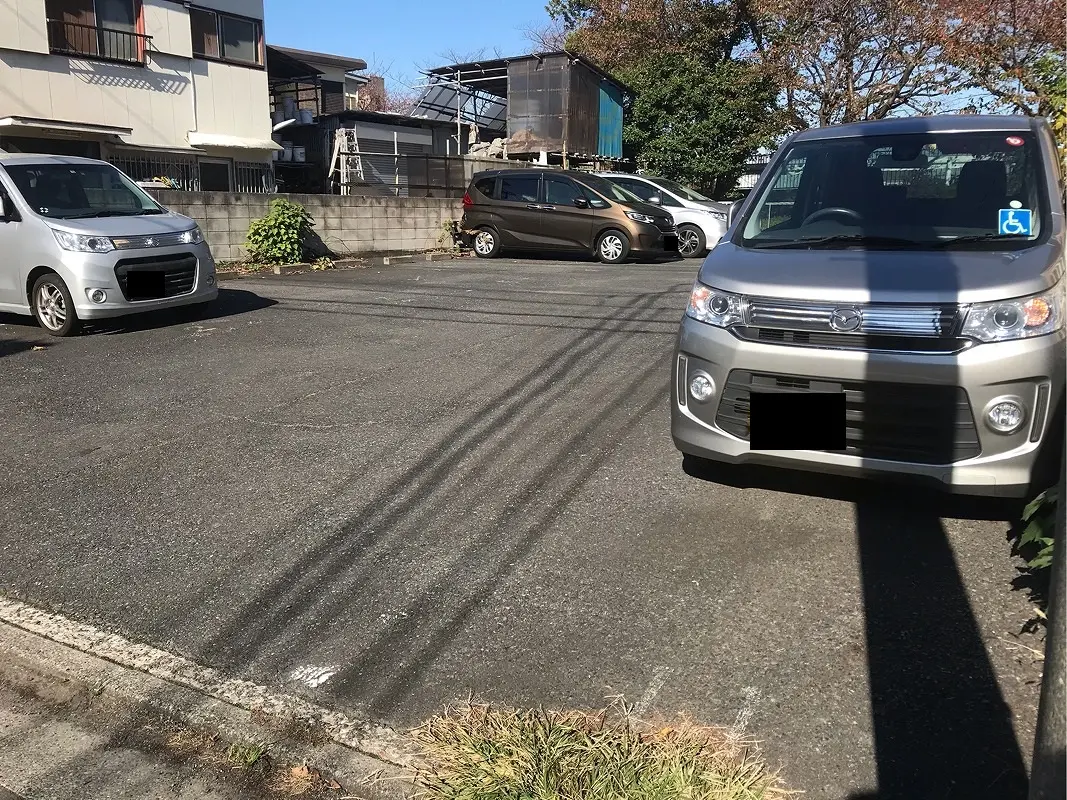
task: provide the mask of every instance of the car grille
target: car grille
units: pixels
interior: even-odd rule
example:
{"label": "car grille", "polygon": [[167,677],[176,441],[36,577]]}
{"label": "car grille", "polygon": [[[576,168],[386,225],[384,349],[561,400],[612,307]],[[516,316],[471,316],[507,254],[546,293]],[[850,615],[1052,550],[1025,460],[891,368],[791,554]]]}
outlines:
{"label": "car grille", "polygon": [[825,332],[835,332],[835,327],[831,324],[837,311],[858,311],[859,325],[850,332],[864,334],[876,334],[937,337],[953,335],[958,329],[962,317],[961,310],[956,305],[933,305],[820,303],[752,298],[746,301],[746,322],[754,327]]}
{"label": "car grille", "polygon": [[[116,263],[115,274],[124,297],[127,301],[168,298],[190,293],[194,289],[197,261],[193,254],[176,254],[165,256],[123,259]],[[132,295],[127,290],[129,273],[136,271],[163,273],[163,293],[150,296]]]}
{"label": "car grille", "polygon": [[[966,393],[961,387],[870,382],[845,382],[798,376],[754,373],[735,369],[728,376],[716,414],[716,426],[741,439],[747,440],[751,392],[844,392],[846,398],[846,453],[866,458],[928,464],[948,464],[978,456],[981,451],[975,424]],[[803,425],[805,420],[796,420],[796,425]]]}
{"label": "car grille", "polygon": [[656,218],[655,224],[662,232],[669,233],[675,233],[676,227],[672,219],[666,218]]}
{"label": "car grille", "polygon": [[119,250],[136,249],[148,249],[156,247],[163,247],[178,246],[190,243],[184,239],[189,235],[189,231],[174,233],[166,233],[154,235],[142,236],[112,237],[111,241],[114,247]]}
{"label": "car grille", "polygon": [[951,353],[959,352],[973,345],[972,340],[955,337],[933,337],[898,335],[874,335],[790,330],[749,326],[735,326],[729,330],[739,338],[749,341],[821,348],[848,349],[875,351]]}

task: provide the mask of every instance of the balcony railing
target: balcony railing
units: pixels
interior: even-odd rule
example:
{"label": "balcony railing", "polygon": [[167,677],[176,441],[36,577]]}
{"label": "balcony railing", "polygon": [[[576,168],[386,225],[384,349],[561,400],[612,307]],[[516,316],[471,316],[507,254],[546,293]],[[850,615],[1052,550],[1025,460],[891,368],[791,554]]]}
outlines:
{"label": "balcony railing", "polygon": [[143,34],[123,30],[73,23],[60,20],[47,20],[49,47],[51,53],[131,64],[144,65],[151,37]]}

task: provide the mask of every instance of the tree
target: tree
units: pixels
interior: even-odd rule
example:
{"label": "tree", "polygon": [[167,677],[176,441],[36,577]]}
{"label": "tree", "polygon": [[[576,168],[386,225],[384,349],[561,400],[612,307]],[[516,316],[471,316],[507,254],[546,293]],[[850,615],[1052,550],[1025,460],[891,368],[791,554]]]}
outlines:
{"label": "tree", "polygon": [[635,94],[627,115],[624,130],[624,143],[636,154],[639,165],[653,172],[693,186],[715,197],[725,196],[736,184],[748,159],[757,148],[768,143],[780,129],[780,119],[772,112],[778,88],[768,75],[753,65],[725,59],[712,66],[690,55],[658,54],[643,60],[640,65],[624,74]]}
{"label": "tree", "polygon": [[1049,117],[1056,131],[1062,148],[1067,146],[1067,116],[1064,81],[1067,77],[1064,61],[1067,50],[1067,24],[1062,3],[1057,0],[939,0],[935,10],[944,21],[940,43],[945,57],[960,71],[962,86],[983,91],[993,97],[1001,109],[1016,113]]}
{"label": "tree", "polygon": [[791,127],[797,129],[870,119],[879,119],[901,111],[930,112],[953,87],[957,71],[942,59],[940,25],[928,6],[914,0],[748,0],[745,6],[753,51],[767,70],[775,74],[784,88],[784,107]]}
{"label": "tree", "polygon": [[783,125],[776,106],[777,89],[773,77],[754,63],[735,58],[749,30],[748,21],[735,0],[554,0],[547,8],[557,22],[569,30],[565,45],[609,70],[634,91],[625,115],[624,146],[640,166],[719,196],[733,188],[749,156],[760,146],[770,143]]}

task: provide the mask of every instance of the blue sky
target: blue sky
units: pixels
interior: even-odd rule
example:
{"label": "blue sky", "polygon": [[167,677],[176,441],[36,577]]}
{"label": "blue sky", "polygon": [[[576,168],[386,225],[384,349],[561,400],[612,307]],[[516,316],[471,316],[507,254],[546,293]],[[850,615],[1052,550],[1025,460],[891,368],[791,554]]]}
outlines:
{"label": "blue sky", "polygon": [[384,73],[396,89],[419,82],[418,67],[452,63],[444,53],[451,50],[463,57],[484,48],[489,57],[498,49],[505,57],[535,50],[523,34],[523,28],[546,23],[545,0],[506,0],[494,3],[480,3],[416,0],[265,0],[265,26],[267,43],[364,59],[376,71]]}

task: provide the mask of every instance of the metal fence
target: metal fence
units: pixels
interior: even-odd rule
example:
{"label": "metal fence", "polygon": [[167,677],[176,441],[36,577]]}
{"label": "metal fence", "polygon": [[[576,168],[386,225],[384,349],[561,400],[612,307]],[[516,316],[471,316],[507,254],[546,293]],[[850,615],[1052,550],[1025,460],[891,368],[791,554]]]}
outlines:
{"label": "metal fence", "polygon": [[[135,181],[161,180],[171,188],[187,191],[199,191],[201,187],[199,165],[195,157],[169,153],[117,151],[107,160]],[[243,193],[270,193],[276,191],[276,183],[271,163],[237,161],[233,163],[233,191]]]}
{"label": "metal fence", "polygon": [[143,65],[151,37],[132,31],[94,26],[54,19],[46,20],[50,52],[76,57],[80,56],[123,63]]}

